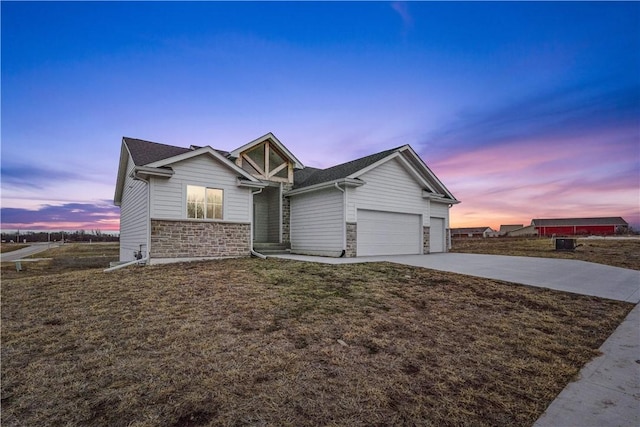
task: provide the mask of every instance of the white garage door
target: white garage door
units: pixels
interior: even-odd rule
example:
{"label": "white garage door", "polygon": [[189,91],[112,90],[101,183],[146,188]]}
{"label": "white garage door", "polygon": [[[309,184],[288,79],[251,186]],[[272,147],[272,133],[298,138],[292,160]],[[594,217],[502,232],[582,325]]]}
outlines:
{"label": "white garage door", "polygon": [[440,218],[430,217],[430,229],[429,233],[430,237],[430,253],[445,252],[445,223],[444,218]]}
{"label": "white garage door", "polygon": [[357,210],[357,256],[382,255],[411,254],[420,254],[422,241],[421,222],[420,215],[412,214],[363,210]]}

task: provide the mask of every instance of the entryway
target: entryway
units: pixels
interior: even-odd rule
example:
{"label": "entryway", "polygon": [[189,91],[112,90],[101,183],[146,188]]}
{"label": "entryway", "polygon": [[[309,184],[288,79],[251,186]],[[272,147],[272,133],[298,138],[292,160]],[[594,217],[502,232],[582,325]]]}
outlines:
{"label": "entryway", "polygon": [[253,195],[253,239],[254,243],[281,243],[281,190],[279,185],[266,187],[260,193]]}

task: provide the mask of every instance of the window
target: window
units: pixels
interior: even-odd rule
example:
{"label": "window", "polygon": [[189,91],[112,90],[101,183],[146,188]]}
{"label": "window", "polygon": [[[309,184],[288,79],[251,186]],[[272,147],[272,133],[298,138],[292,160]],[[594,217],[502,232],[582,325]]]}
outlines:
{"label": "window", "polygon": [[199,186],[195,186],[187,185],[187,218],[200,219],[223,219],[223,190],[203,187]]}

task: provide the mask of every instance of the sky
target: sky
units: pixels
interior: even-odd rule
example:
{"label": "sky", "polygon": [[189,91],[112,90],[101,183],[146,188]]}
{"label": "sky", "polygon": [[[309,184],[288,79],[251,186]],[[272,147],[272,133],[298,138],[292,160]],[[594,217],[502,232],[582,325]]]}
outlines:
{"label": "sky", "polygon": [[502,224],[528,224],[534,218],[621,216],[640,230],[640,2],[278,2],[1,2],[1,226],[3,230],[119,230],[119,208],[112,205],[122,136],[188,147],[193,143],[230,151],[270,131],[306,165],[322,168],[409,143],[461,203],[451,208],[451,227],[489,226],[496,229]]}

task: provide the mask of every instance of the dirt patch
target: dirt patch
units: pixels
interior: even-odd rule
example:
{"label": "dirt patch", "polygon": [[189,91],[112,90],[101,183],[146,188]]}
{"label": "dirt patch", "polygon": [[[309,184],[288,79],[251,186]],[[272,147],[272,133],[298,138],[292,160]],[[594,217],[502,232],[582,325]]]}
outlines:
{"label": "dirt patch", "polygon": [[238,259],[125,269],[108,274],[93,270],[2,280],[2,425],[198,426],[203,425],[531,425],[584,364],[599,353],[597,349],[632,308],[631,304],[386,263],[331,266],[280,260]]}

